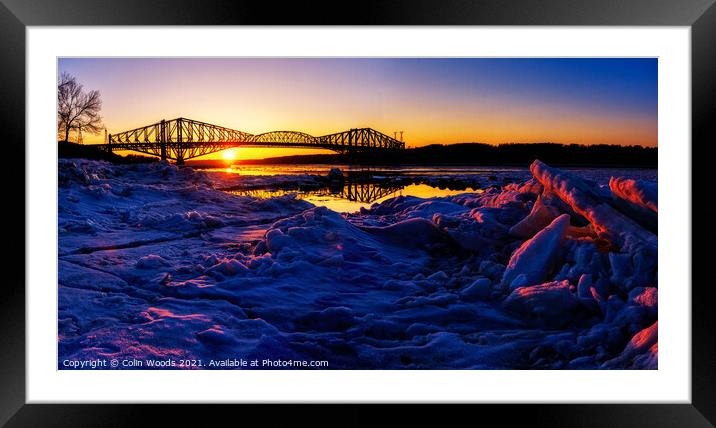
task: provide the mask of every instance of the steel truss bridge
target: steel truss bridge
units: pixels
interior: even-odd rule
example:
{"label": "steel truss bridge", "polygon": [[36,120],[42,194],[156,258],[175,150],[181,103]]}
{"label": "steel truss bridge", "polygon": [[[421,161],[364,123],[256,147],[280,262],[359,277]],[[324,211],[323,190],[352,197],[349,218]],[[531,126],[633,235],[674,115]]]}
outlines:
{"label": "steel truss bridge", "polygon": [[370,128],[360,128],[316,137],[305,133],[294,131],[273,131],[255,135],[241,131],[180,117],[172,120],[165,120],[146,126],[118,133],[108,135],[108,143],[99,145],[109,152],[118,151],[133,151],[160,157],[162,160],[173,159],[179,164],[189,159],[235,147],[274,147],[326,149],[345,154],[365,152],[379,152],[405,149],[405,143]]}

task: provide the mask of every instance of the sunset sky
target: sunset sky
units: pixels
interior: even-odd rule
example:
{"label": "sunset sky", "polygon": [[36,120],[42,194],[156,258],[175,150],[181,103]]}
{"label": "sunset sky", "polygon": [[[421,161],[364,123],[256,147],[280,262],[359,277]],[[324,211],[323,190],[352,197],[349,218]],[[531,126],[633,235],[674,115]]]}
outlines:
{"label": "sunset sky", "polygon": [[[58,61],[59,72],[70,72],[88,89],[100,90],[103,102],[102,115],[109,134],[181,116],[254,133],[281,130],[302,131],[316,136],[359,127],[371,127],[392,136],[394,131],[404,131],[405,144],[411,147],[437,143],[481,142],[495,144],[510,142],[544,142],[657,146],[657,59],[518,59],[472,58],[189,58],[182,59],[115,58],[63,58]],[[235,151],[238,158],[258,158],[319,152],[299,149],[246,149]],[[83,135],[85,144],[102,142],[103,136]]]}

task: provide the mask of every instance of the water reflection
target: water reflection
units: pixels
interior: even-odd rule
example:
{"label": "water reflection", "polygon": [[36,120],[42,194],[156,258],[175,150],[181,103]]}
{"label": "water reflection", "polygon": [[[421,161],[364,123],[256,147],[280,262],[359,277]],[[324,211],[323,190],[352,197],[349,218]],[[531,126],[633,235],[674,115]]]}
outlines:
{"label": "water reflection", "polygon": [[333,184],[324,188],[305,190],[259,188],[261,189],[230,190],[229,193],[244,196],[249,196],[259,198],[269,198],[282,196],[291,193],[295,193],[297,197],[308,201],[318,206],[325,206],[337,212],[355,212],[362,208],[368,208],[375,203],[379,203],[391,198],[403,195],[415,196],[424,198],[449,196],[469,192],[481,192],[481,190],[469,188],[462,190],[456,190],[442,189],[425,184],[401,184],[392,180],[370,181],[360,181],[348,179],[343,182]]}
{"label": "water reflection", "polygon": [[398,184],[362,183],[353,182],[353,183],[347,182],[342,186],[332,186],[331,190],[331,195],[336,196],[355,202],[372,203],[378,200],[394,194],[406,187]]}
{"label": "water reflection", "polygon": [[350,173],[356,172],[360,173],[367,172],[377,173],[385,175],[435,175],[458,174],[492,174],[510,172],[529,172],[526,168],[512,167],[466,166],[364,166],[332,164],[307,164],[287,165],[275,164],[245,165],[233,164],[226,167],[194,167],[211,172],[224,172],[250,176],[297,175],[305,174],[326,175],[331,168],[339,168],[345,172]]}

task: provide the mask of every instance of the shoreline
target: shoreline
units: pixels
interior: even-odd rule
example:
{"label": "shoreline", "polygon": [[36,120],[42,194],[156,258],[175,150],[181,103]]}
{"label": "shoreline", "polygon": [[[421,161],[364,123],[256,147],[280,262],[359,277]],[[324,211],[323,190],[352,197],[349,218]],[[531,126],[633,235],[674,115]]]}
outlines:
{"label": "shoreline", "polygon": [[[333,154],[319,155],[301,155],[232,161],[216,159],[186,160],[186,166],[205,168],[216,167],[225,167],[235,164],[250,166],[275,165],[291,165],[295,166],[308,165],[352,165],[358,167],[382,167],[405,168],[426,166],[443,167],[528,168],[533,159],[540,158],[551,165],[564,168],[625,168],[650,169],[658,167],[657,148],[636,146],[582,146],[541,143],[492,146],[471,143],[440,146],[428,146],[397,152],[382,153],[379,160],[373,155],[360,154],[348,155]],[[136,163],[149,163],[159,161],[156,157],[131,153],[125,156],[106,152],[92,145],[58,142],[58,157],[62,159],[79,158],[110,161],[115,164]],[[465,159],[479,159],[466,163]]]}

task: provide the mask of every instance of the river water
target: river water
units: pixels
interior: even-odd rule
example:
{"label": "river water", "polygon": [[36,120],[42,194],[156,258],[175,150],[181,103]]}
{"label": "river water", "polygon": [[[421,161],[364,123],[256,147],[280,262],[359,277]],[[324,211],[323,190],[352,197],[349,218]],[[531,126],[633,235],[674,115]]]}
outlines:
{"label": "river water", "polygon": [[[517,167],[451,166],[380,166],[372,167],[341,165],[311,165],[232,165],[226,168],[211,168],[205,170],[215,173],[237,174],[241,176],[270,176],[313,175],[326,176],[331,168],[340,168],[346,177],[344,182],[318,188],[300,189],[288,189],[270,185],[271,180],[264,186],[258,188],[229,190],[233,194],[263,198],[279,197],[291,193],[317,206],[325,206],[337,212],[354,212],[397,196],[414,196],[423,198],[442,197],[469,192],[481,192],[489,185],[523,181],[531,177],[529,169]],[[610,176],[619,176],[637,179],[657,180],[657,169],[615,168],[564,168],[604,185],[608,183]],[[465,185],[465,182],[471,183],[477,179],[483,185]]]}

